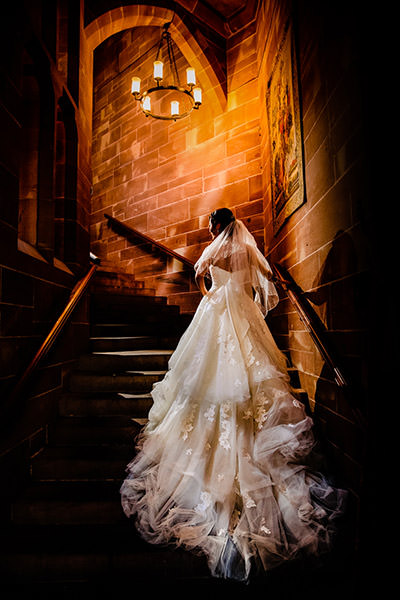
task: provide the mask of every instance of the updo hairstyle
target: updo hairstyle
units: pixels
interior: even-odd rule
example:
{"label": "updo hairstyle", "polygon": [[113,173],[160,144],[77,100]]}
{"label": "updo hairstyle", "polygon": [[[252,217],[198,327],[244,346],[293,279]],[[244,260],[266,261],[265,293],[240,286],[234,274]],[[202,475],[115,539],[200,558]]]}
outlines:
{"label": "updo hairstyle", "polygon": [[213,226],[220,224],[221,226],[221,231],[223,231],[231,222],[235,221],[234,215],[230,209],[226,208],[220,208],[215,210],[211,213],[209,218]]}

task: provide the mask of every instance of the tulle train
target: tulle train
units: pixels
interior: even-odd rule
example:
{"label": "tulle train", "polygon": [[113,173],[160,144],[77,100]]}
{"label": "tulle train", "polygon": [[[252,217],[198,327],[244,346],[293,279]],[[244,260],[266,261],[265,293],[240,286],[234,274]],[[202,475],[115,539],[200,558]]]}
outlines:
{"label": "tulle train", "polygon": [[225,273],[213,273],[214,285],[209,295],[203,298],[192,322],[171,358],[167,375],[152,391],[154,403],[149,415],[149,422],[138,440],[137,453],[127,469],[127,477],[121,488],[122,505],[126,514],[133,517],[143,538],[153,544],[174,544],[206,555],[211,572],[215,576],[247,580],[254,562],[268,570],[303,553],[316,554],[329,549],[335,529],[335,520],[344,510],[345,492],[334,488],[321,473],[311,471],[307,466],[307,459],[314,446],[313,423],[302,404],[292,392],[288,379],[285,359],[278,349],[261,315],[249,296],[236,290]]}

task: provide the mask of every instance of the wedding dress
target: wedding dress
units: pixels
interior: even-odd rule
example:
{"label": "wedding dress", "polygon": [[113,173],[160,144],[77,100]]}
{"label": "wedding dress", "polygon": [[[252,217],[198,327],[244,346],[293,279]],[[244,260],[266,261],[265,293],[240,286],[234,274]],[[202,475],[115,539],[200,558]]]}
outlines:
{"label": "wedding dress", "polygon": [[[172,543],[206,555],[211,573],[215,576],[247,580],[253,562],[267,570],[304,552],[318,554],[329,547],[334,529],[334,519],[343,509],[344,492],[333,487],[321,474],[310,471],[304,464],[314,445],[313,424],[303,405],[293,394],[289,381],[286,359],[277,346],[264,320],[265,313],[279,300],[269,277],[269,265],[256,247],[254,239],[240,221],[235,221],[230,231],[224,231],[206,250],[196,265],[197,272],[210,272],[213,286],[202,299],[193,319],[172,356],[164,379],[155,385],[152,392],[153,402],[147,425],[139,438],[136,455],[127,468],[127,476],[121,487],[122,506],[127,516],[134,517],[137,529],[145,540],[154,544]],[[235,245],[235,238],[245,250],[242,263]]]}

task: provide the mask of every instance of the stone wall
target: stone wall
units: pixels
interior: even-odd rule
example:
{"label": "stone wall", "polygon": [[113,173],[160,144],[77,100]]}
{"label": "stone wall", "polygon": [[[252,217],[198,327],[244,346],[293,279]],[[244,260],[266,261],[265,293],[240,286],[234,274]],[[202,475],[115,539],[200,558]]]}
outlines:
{"label": "stone wall", "polygon": [[[365,110],[362,94],[362,48],[358,19],[349,6],[339,2],[332,11],[321,3],[300,1],[294,4],[295,10],[290,16],[294,29],[298,63],[305,183],[305,203],[292,215],[278,232],[273,232],[267,119],[262,114],[264,197],[267,255],[271,262],[278,262],[286,268],[328,332],[328,339],[339,358],[339,363],[352,386],[350,400],[367,416],[368,378],[367,348],[368,340],[368,305],[369,253],[366,224],[368,219],[368,186],[365,156]],[[292,363],[299,370],[301,386],[307,391],[311,408],[333,470],[345,486],[349,488],[356,505],[363,492],[366,440],[346,399],[334,382],[334,375],[321,356],[299,316],[283,292],[282,301],[269,317],[269,323],[280,346],[288,350]],[[267,84],[288,16],[282,3],[263,3],[258,32],[260,96],[265,97]]]}
{"label": "stone wall", "polygon": [[[173,122],[158,121],[143,116],[130,93],[130,79],[135,72],[143,76],[151,73],[155,49],[145,55],[146,50],[158,44],[160,28],[138,27],[114,36],[95,51],[93,151],[92,247],[94,252],[143,279],[160,294],[168,296],[169,302],[180,304],[182,312],[194,310],[200,297],[189,272],[176,270],[179,266],[141,245],[133,245],[115,234],[107,226],[103,213],[110,214],[195,262],[208,240],[208,214],[222,205],[232,208],[237,216],[245,221],[262,246],[264,237],[263,210],[263,196],[261,172],[259,103],[258,99],[255,26],[229,39],[227,51],[227,95],[224,110],[214,105],[203,88],[203,105],[184,120]],[[183,56],[179,54],[178,67],[183,73],[187,63]]]}
{"label": "stone wall", "polygon": [[[78,307],[53,348],[28,381],[20,397],[10,406],[8,399],[17,382],[33,358],[64,307],[76,282],[89,267],[89,237],[87,217],[88,196],[83,193],[82,174],[77,162],[79,119],[75,89],[68,89],[67,79],[76,81],[77,73],[68,59],[72,41],[80,34],[79,5],[70,1],[67,13],[57,13],[56,4],[44,14],[39,14],[33,2],[22,13],[20,5],[9,7],[1,29],[1,64],[4,84],[0,97],[0,116],[3,134],[0,143],[0,400],[1,425],[0,468],[4,466],[10,480],[3,480],[2,494],[12,494],[16,484],[28,474],[28,459],[46,443],[47,426],[57,414],[58,398],[64,387],[64,377],[87,346],[89,331],[87,299]],[[69,38],[65,27],[57,28],[57,18],[68,20]],[[28,216],[27,228],[21,222]],[[23,204],[28,211],[20,211]],[[61,49],[64,60],[60,63]]]}

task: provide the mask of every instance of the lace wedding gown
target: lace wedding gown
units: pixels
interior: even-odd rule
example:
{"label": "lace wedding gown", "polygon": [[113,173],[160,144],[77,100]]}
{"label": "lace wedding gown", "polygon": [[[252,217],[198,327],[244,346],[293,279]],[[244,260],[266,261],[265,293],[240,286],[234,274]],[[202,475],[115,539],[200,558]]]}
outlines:
{"label": "lace wedding gown", "polygon": [[303,552],[318,553],[329,546],[334,516],[341,511],[343,493],[330,485],[321,474],[310,472],[303,463],[313,446],[312,420],[305,412],[304,406],[292,393],[288,378],[285,357],[278,349],[260,311],[253,301],[251,289],[243,285],[240,275],[211,265],[212,288],[201,301],[193,319],[170,359],[169,369],[164,379],[155,385],[152,394],[154,402],[149,414],[149,421],[140,439],[137,455],[128,466],[128,475],[121,488],[122,506],[127,516],[134,516],[137,528],[146,541],[156,544],[172,543],[205,553],[212,575],[247,580],[253,561],[266,570]]}

